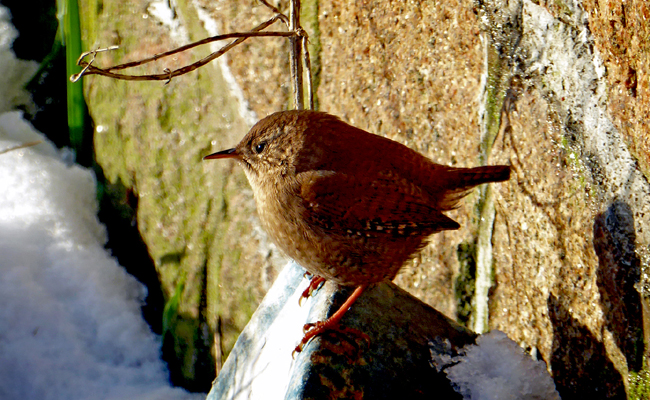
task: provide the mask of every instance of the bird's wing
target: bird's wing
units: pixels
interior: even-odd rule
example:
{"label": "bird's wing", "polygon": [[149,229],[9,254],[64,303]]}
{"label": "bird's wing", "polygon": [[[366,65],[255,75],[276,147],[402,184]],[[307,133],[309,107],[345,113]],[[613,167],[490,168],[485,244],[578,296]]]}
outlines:
{"label": "bird's wing", "polygon": [[426,235],[445,230],[459,229],[459,225],[426,202],[425,198],[418,187],[396,176],[389,176],[385,173],[373,176],[363,176],[357,177],[343,173],[330,171],[308,171],[299,174],[300,193],[304,206],[306,219],[325,230],[337,231],[343,234],[355,234],[369,237],[392,236],[408,236],[413,234]]}

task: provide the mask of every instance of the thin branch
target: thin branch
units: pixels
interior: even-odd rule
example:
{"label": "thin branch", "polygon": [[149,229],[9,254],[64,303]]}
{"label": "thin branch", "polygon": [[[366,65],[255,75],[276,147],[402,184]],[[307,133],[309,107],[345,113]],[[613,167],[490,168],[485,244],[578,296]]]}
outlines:
{"label": "thin branch", "polygon": [[36,141],[28,142],[23,144],[12,147],[6,149],[0,150],[0,155],[3,154],[16,150],[20,149],[37,145],[43,142],[40,140]]}
{"label": "thin branch", "polygon": [[306,70],[308,99],[308,105],[310,110],[314,110],[314,100],[312,82],[310,57],[308,49],[308,39],[307,34],[303,32],[302,37],[303,62],[303,63]]}
{"label": "thin branch", "polygon": [[157,54],[149,58],[133,62],[126,63],[107,68],[104,70],[110,71],[130,68],[148,63],[166,57],[206,44],[216,41],[224,40],[232,38],[265,37],[288,37],[296,35],[292,32],[279,32],[275,31],[259,32],[258,31],[270,25],[268,22],[274,23],[276,21],[270,20],[263,24],[249,32],[238,32],[214,36],[200,40],[196,42],[162,53]]}
{"label": "thin branch", "polygon": [[[279,20],[283,20],[281,16],[277,15],[269,20],[259,25],[249,32],[240,32],[232,33],[210,37],[166,52],[157,54],[146,59],[141,60],[104,68],[95,67],[92,63],[97,52],[109,49],[102,49],[82,54],[77,64],[85,68],[80,73],[73,75],[70,79],[74,82],[84,75],[101,75],[117,79],[138,81],[149,80],[170,80],[174,77],[191,72],[221,56],[233,47],[250,37],[294,37],[300,34],[297,32],[280,32],[276,31],[266,32],[259,32],[263,29],[269,26]],[[232,38],[238,38],[221,49],[198,61],[189,65],[171,71],[167,69],[163,74],[138,75],[120,74],[111,71],[124,69],[138,66],[155,61],[162,58],[185,51],[198,46],[221,40],[229,39]],[[83,62],[83,58],[90,54],[94,55],[89,63]]]}
{"label": "thin branch", "polygon": [[[288,37],[291,42],[291,73],[294,92],[295,109],[304,109],[303,77],[302,68],[307,68],[307,84],[309,108],[313,110],[314,106],[310,61],[307,43],[309,39],[300,24],[300,0],[291,0],[290,17],[288,17],[266,0],[258,0],[275,13],[273,17],[247,32],[237,32],[214,36],[197,41],[166,52],[157,54],[145,59],[116,65],[105,68],[97,67],[93,64],[98,53],[119,48],[115,46],[86,52],[79,57],[77,64],[82,67],[82,71],[69,77],[74,83],[84,75],[99,75],[117,79],[135,81],[149,81],[154,80],[170,82],[172,78],[191,72],[221,56],[234,47],[251,37]],[[116,73],[115,71],[136,67],[216,41],[236,38],[236,39],[215,52],[200,60],[193,63],[174,70],[165,67],[162,74],[135,75]],[[286,25],[289,31],[261,31],[279,20]],[[87,56],[91,56],[90,61],[83,61]],[[303,52],[301,61],[301,51]]]}
{"label": "thin branch", "polygon": [[259,0],[261,3],[273,11],[282,21],[286,25],[288,29],[290,25],[289,19],[276,7],[272,5],[265,0]]}
{"label": "thin branch", "polygon": [[[294,37],[290,38],[291,45],[290,48],[290,67],[293,84],[294,94],[294,100],[295,108],[298,110],[304,109],[303,83],[302,80],[302,67],[300,54],[301,52],[301,44],[298,35]],[[299,29],[303,29],[300,26],[300,0],[291,0],[290,13],[290,30],[297,33]]]}

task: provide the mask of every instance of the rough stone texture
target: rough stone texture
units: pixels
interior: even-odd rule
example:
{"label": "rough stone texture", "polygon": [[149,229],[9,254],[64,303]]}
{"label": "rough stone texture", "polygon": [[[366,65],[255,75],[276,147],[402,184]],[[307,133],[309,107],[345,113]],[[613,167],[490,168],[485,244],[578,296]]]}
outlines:
{"label": "rough stone texture", "polygon": [[650,180],[650,3],[644,0],[613,1],[595,0],[584,0],[583,6],[588,15],[588,24],[594,39],[594,47],[599,53],[607,70],[607,107],[615,125],[625,139],[631,152],[639,162],[640,166],[646,177]]}
{"label": "rough stone texture", "polygon": [[[217,63],[169,82],[125,82],[94,76],[84,78],[89,108],[95,124],[95,144],[97,161],[112,186],[125,188],[111,193],[129,193],[137,212],[138,226],[158,271],[166,302],[163,320],[163,355],[169,362],[173,382],[195,390],[207,390],[215,374],[215,364],[227,354],[275,277],[279,259],[258,225],[251,191],[242,172],[231,163],[202,163],[200,158],[211,151],[235,144],[248,127],[238,114],[238,105],[231,95]],[[182,2],[176,10],[179,26],[172,29],[155,18],[147,1],[110,1],[99,7],[95,1],[81,1],[86,47],[92,48],[120,45],[119,50],[100,54],[95,62],[103,66],[134,60],[176,47],[182,43],[207,36],[194,9],[187,10]],[[207,54],[207,49],[201,49],[194,55],[182,55],[134,72],[157,72],[182,65]],[[113,201],[128,203],[128,196]]]}
{"label": "rough stone texture", "polygon": [[314,339],[307,344],[301,353],[292,355],[292,351],[302,337],[301,327],[306,323],[324,319],[335,312],[352,290],[339,290],[332,284],[327,283],[299,306],[298,299],[308,283],[302,268],[293,263],[284,269],[243,332],[209,395],[207,400],[236,399],[329,399],[355,398],[388,399],[402,398],[417,399],[460,399],[442,370],[432,367],[432,356],[441,362],[441,367],[449,366],[443,360],[452,360],[462,346],[474,343],[476,336],[393,284],[381,284],[368,288],[346,314],[340,323],[342,327],[355,329],[369,336],[368,342],[357,333],[338,334],[330,333]]}
{"label": "rough stone texture", "polygon": [[[292,96],[289,69],[289,41],[285,38],[258,38],[249,39],[231,51],[226,55],[230,68],[232,69],[250,107],[260,118],[277,111],[288,109]],[[246,1],[224,0],[215,1],[201,0],[196,2],[217,22],[219,33],[248,31],[263,22],[273,17],[274,13],[258,1]],[[287,27],[279,20],[266,30],[281,31],[286,31]],[[288,2],[284,0],[280,2],[271,2],[282,10],[287,10]]]}
{"label": "rough stone texture", "polygon": [[493,239],[495,254],[495,285],[490,300],[490,326],[504,330],[512,338],[547,362],[562,398],[605,397],[624,398],[629,391],[628,374],[641,370],[644,353],[642,299],[636,286],[641,280],[641,255],[650,242],[643,227],[648,225],[648,184],[628,150],[622,136],[608,119],[605,70],[594,52],[582,9],[574,4],[549,9],[524,0],[520,10],[522,39],[514,54],[518,58],[517,73],[522,79],[515,111],[510,115],[511,131],[504,139],[502,149],[493,160],[510,160],[516,172],[516,180],[510,181],[510,188],[497,203],[498,211]]}
{"label": "rough stone texture", "polygon": [[[323,66],[317,78],[319,106],[362,128],[395,139],[441,163],[470,167],[482,163],[512,163],[515,172],[510,182],[491,186],[495,219],[487,257],[494,283],[488,294],[487,327],[501,329],[550,367],[562,398],[620,397],[632,392],[627,377],[642,368],[647,304],[638,291],[648,294],[649,205],[648,174],[648,5],[643,1],[546,1],[510,0],[430,2],[346,1],[311,2],[304,10],[317,64]],[[164,86],[154,83],[107,84],[105,78],[90,78],[89,99],[97,125],[105,126],[108,133],[97,134],[99,158],[112,180],[118,177],[140,195],[138,222],[157,261],[167,254],[182,256],[170,264],[159,262],[161,277],[187,264],[186,282],[195,288],[208,259],[207,304],[206,320],[211,333],[216,315],[230,316],[232,332],[241,328],[273,274],[267,259],[253,248],[265,237],[257,233],[251,196],[238,168],[214,165],[197,167],[198,157],[211,148],[231,147],[247,129],[233,117],[224,129],[212,118],[235,111],[220,106],[232,102],[216,99],[219,78],[210,74],[208,82],[191,80],[213,70],[208,69]],[[476,307],[473,284],[477,247],[486,194],[477,190],[449,215],[463,226],[460,230],[434,235],[430,244],[397,278],[395,283],[448,316],[470,322]],[[290,106],[285,43],[277,39],[255,39],[229,55],[228,63],[249,104],[259,117]],[[121,40],[134,58],[174,46],[163,41],[165,28],[143,17],[146,5],[112,9],[107,2],[97,23],[105,37]],[[251,28],[273,15],[256,2],[197,2],[227,31]],[[142,122],[164,116],[155,131],[146,134]],[[190,176],[185,194],[167,182]],[[506,114],[511,125],[490,142]],[[144,100],[153,89],[170,101]],[[136,26],[141,28],[138,41],[124,39]],[[200,23],[187,18],[183,23],[191,33]],[[188,198],[204,205],[186,213]],[[164,291],[171,297],[178,279],[174,278]],[[174,152],[192,143],[187,156]],[[161,205],[163,209],[147,216],[147,210]],[[187,307],[196,316],[200,302]],[[218,269],[220,259],[234,268]],[[214,103],[191,103],[209,97]],[[144,143],[158,150],[142,151]],[[121,14],[126,22],[107,16]],[[455,293],[466,299],[459,305]],[[194,291],[187,299],[200,299]]]}

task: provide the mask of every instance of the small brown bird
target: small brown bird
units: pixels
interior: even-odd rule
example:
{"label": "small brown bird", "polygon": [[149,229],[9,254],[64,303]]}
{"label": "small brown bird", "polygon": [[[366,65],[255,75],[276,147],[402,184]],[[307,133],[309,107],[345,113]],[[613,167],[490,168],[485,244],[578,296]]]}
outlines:
{"label": "small brown bird", "polygon": [[275,243],[288,255],[314,275],[309,290],[313,289],[324,279],[357,288],[343,306],[327,321],[306,325],[306,335],[296,350],[300,350],[311,338],[336,325],[345,312],[369,284],[393,280],[406,261],[424,247],[429,236],[439,231],[459,229],[460,225],[442,213],[456,207],[457,203],[472,188],[483,183],[505,181],[510,177],[510,166],[485,166],[473,168],[456,168],[437,164],[420,154],[399,143],[354,127],[327,113],[301,110],[277,112],[259,121],[235,148],[208,155],[205,159],[233,158],[240,162],[252,187],[262,224]]}

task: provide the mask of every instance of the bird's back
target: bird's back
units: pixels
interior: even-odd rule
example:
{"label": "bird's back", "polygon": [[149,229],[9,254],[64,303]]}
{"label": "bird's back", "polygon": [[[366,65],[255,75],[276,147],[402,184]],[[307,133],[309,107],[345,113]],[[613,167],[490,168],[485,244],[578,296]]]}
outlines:
{"label": "bird's back", "polygon": [[424,201],[431,207],[442,211],[453,209],[458,201],[472,188],[481,184],[508,180],[510,175],[510,166],[486,166],[470,168],[458,168],[441,165],[400,143],[365,131],[350,125],[331,115],[317,112],[305,131],[305,149],[319,148],[323,150],[319,159],[297,163],[304,166],[304,170],[326,170],[370,180],[390,179],[394,181],[393,190],[420,191]]}

